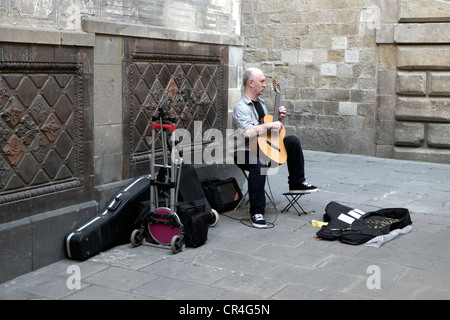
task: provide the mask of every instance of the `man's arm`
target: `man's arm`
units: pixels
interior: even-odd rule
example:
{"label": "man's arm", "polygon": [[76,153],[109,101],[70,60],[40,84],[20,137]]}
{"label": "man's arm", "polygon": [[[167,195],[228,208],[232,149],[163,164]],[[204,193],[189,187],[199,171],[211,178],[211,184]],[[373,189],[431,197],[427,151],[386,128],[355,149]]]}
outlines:
{"label": "man's arm", "polygon": [[258,125],[254,125],[245,130],[244,133],[245,138],[249,138],[263,134],[270,130],[275,130],[280,131],[283,125],[279,122],[280,121],[286,116],[286,108],[283,106],[279,107],[279,121],[262,124]]}
{"label": "man's arm", "polygon": [[274,130],[280,131],[282,127],[282,124],[278,121],[274,122],[265,123],[258,125],[254,125],[250,127],[246,130],[243,132],[245,138],[250,138],[263,134],[265,134],[267,131]]}

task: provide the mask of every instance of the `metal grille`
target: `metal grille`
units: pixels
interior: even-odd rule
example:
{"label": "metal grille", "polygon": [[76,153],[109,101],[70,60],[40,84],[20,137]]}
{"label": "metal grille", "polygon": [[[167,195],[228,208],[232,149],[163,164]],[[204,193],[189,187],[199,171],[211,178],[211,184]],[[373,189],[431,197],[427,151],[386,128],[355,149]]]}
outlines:
{"label": "metal grille", "polygon": [[[210,128],[223,129],[223,68],[220,58],[216,57],[177,55],[160,55],[140,53],[136,53],[132,56],[131,85],[131,130],[130,134],[132,162],[147,157],[151,147],[151,117],[156,114],[159,108],[163,108],[172,117],[177,119],[177,128],[183,128],[189,131],[194,140],[194,122],[201,122],[202,132]],[[160,141],[156,141],[156,149],[160,146]]]}

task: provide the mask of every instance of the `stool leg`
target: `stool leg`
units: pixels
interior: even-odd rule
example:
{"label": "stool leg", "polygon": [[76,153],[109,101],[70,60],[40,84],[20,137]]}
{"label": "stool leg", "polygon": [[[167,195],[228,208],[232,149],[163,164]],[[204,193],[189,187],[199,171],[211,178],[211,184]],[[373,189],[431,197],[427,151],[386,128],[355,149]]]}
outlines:
{"label": "stool leg", "polygon": [[298,206],[305,215],[307,213],[303,210],[302,206],[298,203],[298,201],[301,197],[304,194],[300,194],[300,195],[294,197],[294,208],[297,212],[299,216],[300,215],[302,214],[298,211],[296,206]]}
{"label": "stool leg", "polygon": [[298,201],[301,197],[301,196],[305,194],[294,194],[286,193],[282,195],[284,195],[288,201],[288,203],[285,208],[281,211],[282,213],[287,211],[291,208],[294,208],[298,214],[298,215],[302,215],[301,214],[297,208],[297,207],[301,209],[301,211],[305,214],[307,214],[302,207],[298,202]]}
{"label": "stool leg", "polygon": [[[276,207],[275,202],[273,198],[270,195],[267,190],[265,190],[265,194],[266,196],[270,201],[274,207],[275,209]],[[243,197],[235,208],[234,210],[236,211],[239,207],[244,199],[247,197],[248,193],[248,188],[247,186],[247,190]],[[248,184],[248,176],[246,172],[246,171],[241,169],[242,172]]]}
{"label": "stool leg", "polygon": [[289,211],[289,210],[292,206],[291,200],[289,198],[287,194],[284,194],[284,195],[288,201],[288,203],[281,211],[281,213]]}
{"label": "stool leg", "polygon": [[239,208],[242,202],[244,201],[248,194],[248,191],[246,191],[246,192],[237,205],[234,210],[235,211]]}
{"label": "stool leg", "polygon": [[[239,208],[241,204],[248,195],[249,191],[248,193],[248,187],[247,185],[247,190],[243,196],[242,198],[237,205],[234,210],[235,211]],[[244,170],[240,168],[240,169],[242,172],[247,182],[248,185],[248,176],[246,172],[244,171],[246,170]]]}

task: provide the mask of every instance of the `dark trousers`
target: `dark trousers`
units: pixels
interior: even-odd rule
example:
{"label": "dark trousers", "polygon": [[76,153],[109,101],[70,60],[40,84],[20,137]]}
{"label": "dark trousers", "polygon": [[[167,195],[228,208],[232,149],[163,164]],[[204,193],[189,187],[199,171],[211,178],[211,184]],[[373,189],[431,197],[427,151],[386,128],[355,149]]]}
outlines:
{"label": "dark trousers", "polygon": [[[243,170],[249,171],[248,180],[248,187],[250,206],[250,211],[251,215],[258,214],[264,214],[266,205],[265,190],[266,175],[261,173],[266,171],[265,170],[266,165],[260,162],[259,157],[256,164],[249,163],[249,155],[248,152],[245,156],[245,163],[240,163],[236,161],[237,166]],[[284,138],[284,142],[287,153],[287,163],[289,175],[288,180],[289,184],[305,182],[304,163],[303,153],[300,141],[296,136],[287,136]]]}

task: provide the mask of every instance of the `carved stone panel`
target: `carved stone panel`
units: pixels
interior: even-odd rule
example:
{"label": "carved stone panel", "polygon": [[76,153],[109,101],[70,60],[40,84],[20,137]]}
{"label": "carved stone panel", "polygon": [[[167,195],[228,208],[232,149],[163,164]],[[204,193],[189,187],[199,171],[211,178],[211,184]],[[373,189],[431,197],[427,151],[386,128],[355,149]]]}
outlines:
{"label": "carved stone panel", "polygon": [[[171,117],[175,117],[177,128],[183,128],[189,131],[194,140],[194,124],[197,128],[201,125],[202,133],[211,128],[224,130],[224,113],[226,109],[223,99],[223,92],[224,88],[223,81],[224,72],[222,58],[215,56],[138,53],[134,53],[131,58],[130,71],[130,153],[132,162],[148,161],[148,155],[151,149],[151,128],[152,116],[156,116],[160,107]],[[161,141],[156,141],[156,148],[160,149]]]}
{"label": "carved stone panel", "polygon": [[2,62],[0,66],[0,205],[14,201],[22,200],[58,191],[62,191],[81,186],[83,182],[83,151],[82,147],[83,129],[83,82],[79,65],[75,63],[34,63]]}

